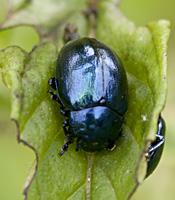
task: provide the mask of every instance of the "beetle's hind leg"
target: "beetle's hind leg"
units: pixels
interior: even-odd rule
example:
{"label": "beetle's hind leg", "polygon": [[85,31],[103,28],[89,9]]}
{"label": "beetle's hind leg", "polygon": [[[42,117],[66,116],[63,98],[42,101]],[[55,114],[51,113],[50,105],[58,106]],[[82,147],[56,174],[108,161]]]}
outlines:
{"label": "beetle's hind leg", "polygon": [[113,151],[115,148],[118,142],[119,141],[111,141],[109,138],[108,142],[108,146],[105,148],[109,151]]}
{"label": "beetle's hind leg", "polygon": [[108,141],[108,146],[106,148],[107,150],[112,151],[114,150],[118,142],[120,136],[121,137],[125,138],[126,137],[123,133],[122,135],[122,130],[124,129],[121,128],[118,134],[118,136],[117,134],[115,139],[115,137],[113,138],[109,138]]}
{"label": "beetle's hind leg", "polygon": [[69,132],[66,127],[69,127],[69,120],[67,118],[63,123],[63,129],[66,136],[70,133]]}
{"label": "beetle's hind leg", "polygon": [[74,142],[74,138],[73,137],[70,133],[69,130],[68,131],[66,127],[69,127],[69,123],[68,119],[64,121],[63,124],[63,129],[66,136],[66,140],[64,145],[61,150],[62,150],[60,154],[61,155],[65,154],[63,153],[66,152],[68,149],[69,145],[73,143]]}
{"label": "beetle's hind leg", "polygon": [[74,141],[74,140],[73,136],[69,135],[67,135],[66,140],[67,141],[61,149],[62,150],[60,154],[62,156],[68,149],[69,145],[73,143]]}

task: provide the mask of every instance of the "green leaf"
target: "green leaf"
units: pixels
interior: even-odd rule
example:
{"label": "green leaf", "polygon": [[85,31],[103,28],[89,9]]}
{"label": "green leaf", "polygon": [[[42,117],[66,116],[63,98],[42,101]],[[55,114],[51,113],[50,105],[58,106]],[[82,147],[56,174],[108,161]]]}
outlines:
{"label": "green leaf", "polygon": [[5,29],[21,25],[30,25],[35,26],[40,36],[44,36],[50,34],[51,31],[53,35],[57,31],[57,27],[60,32],[60,27],[67,21],[71,22],[76,15],[79,15],[78,19],[80,22],[79,26],[80,24],[81,26],[81,21],[83,21],[85,17],[83,14],[83,10],[85,10],[87,5],[87,0],[64,0],[66,1],[58,0],[45,0],[44,2],[40,0],[29,1],[29,0],[22,1],[12,0],[12,4],[11,9],[14,12],[9,12],[4,22],[0,27],[0,29]]}
{"label": "green leaf", "polygon": [[29,54],[17,46],[9,47],[0,52],[0,63],[3,80],[6,85],[11,91],[11,118],[17,123],[19,142],[22,142],[32,148],[36,154],[36,166],[34,165],[26,183],[24,193],[29,200],[43,199],[72,199],[89,199],[93,200],[100,199],[122,199],[120,200],[128,199],[133,193],[137,187],[144,179],[146,172],[146,160],[144,154],[148,147],[148,141],[153,140],[155,136],[158,116],[164,108],[167,92],[166,72],[167,62],[167,42],[170,34],[168,21],[163,20],[156,22],[149,23],[147,27],[137,27],[122,14],[116,6],[116,1],[112,0],[101,0],[98,4],[98,12],[97,27],[95,31],[95,37],[110,46],[120,57],[127,73],[129,89],[129,107],[125,117],[125,122],[123,126],[123,133],[126,137],[120,139],[116,149],[111,152],[103,151],[89,154],[83,151],[75,152],[75,144],[72,144],[67,152],[61,157],[57,156],[64,143],[65,136],[62,130],[62,126],[63,118],[60,113],[60,108],[56,102],[50,100],[50,95],[46,92],[50,89],[47,82],[50,77],[54,77],[55,65],[55,61],[59,50],[63,44],[62,36],[64,27],[68,23],[75,23],[78,27],[78,31],[81,36],[87,36],[91,29],[88,20],[82,12],[88,7],[88,2],[75,0],[57,1],[43,1],[36,0],[13,5],[17,5],[6,19],[1,27],[3,29],[23,24],[29,24],[35,26],[41,37],[41,41]]}

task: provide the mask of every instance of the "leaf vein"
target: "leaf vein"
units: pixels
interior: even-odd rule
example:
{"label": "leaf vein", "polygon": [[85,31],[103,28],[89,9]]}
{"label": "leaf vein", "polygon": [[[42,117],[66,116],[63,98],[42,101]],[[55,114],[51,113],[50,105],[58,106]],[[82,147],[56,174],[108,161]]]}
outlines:
{"label": "leaf vein", "polygon": [[112,190],[113,191],[115,195],[115,199],[117,200],[118,198],[117,197],[117,193],[116,195],[115,189],[112,182],[105,171],[104,172],[103,168],[100,167],[101,171],[102,170],[106,177],[108,182],[110,183]]}
{"label": "leaf vein", "polygon": [[77,194],[77,191],[78,193],[81,189],[86,183],[85,181],[78,189],[75,189],[77,190],[73,193],[71,195],[67,200],[71,200],[72,197]]}

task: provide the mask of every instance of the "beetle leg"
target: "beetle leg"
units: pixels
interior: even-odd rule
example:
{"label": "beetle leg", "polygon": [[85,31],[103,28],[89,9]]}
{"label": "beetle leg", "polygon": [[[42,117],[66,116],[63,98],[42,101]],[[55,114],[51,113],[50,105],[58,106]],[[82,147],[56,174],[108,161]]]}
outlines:
{"label": "beetle leg", "polygon": [[69,124],[68,119],[64,121],[63,124],[63,129],[66,136],[66,140],[64,145],[61,150],[62,150],[60,154],[61,155],[63,155],[65,151],[67,151],[70,144],[72,144],[74,142],[74,138],[73,137],[66,128],[67,126],[68,128]]}
{"label": "beetle leg", "polygon": [[74,140],[73,136],[69,135],[67,135],[66,140],[67,141],[61,149],[62,150],[60,154],[61,155],[65,154],[63,153],[66,152],[68,149],[69,145],[73,143],[74,141]]}
{"label": "beetle leg", "polygon": [[[62,103],[56,94],[53,93],[51,89],[50,91],[49,89],[48,94],[49,92],[52,96],[51,95],[51,99],[57,101],[59,105],[60,104],[61,105],[61,109],[60,110],[62,115],[66,117],[69,117],[69,111],[63,110],[65,109]],[[50,80],[50,79],[49,78],[49,80]]]}
{"label": "beetle leg", "polygon": [[156,140],[151,143],[149,147],[149,149],[147,153],[149,155],[146,157],[150,158],[152,157],[157,149],[164,144],[164,136],[163,136],[165,131],[165,127],[164,122],[160,115],[159,114],[158,125],[157,123],[158,127],[157,125],[158,130],[156,136]]}
{"label": "beetle leg", "polygon": [[58,99],[57,95],[52,92],[52,90],[49,90],[48,93],[50,93],[52,95],[51,98],[53,100],[58,101]]}
{"label": "beetle leg", "polygon": [[105,148],[109,151],[113,151],[115,148],[118,142],[119,141],[113,141],[109,139],[108,140],[108,146]]}
{"label": "beetle leg", "polygon": [[70,111],[68,110],[64,110],[64,107],[61,107],[60,111],[61,109],[61,114],[66,117],[69,117]]}
{"label": "beetle leg", "polygon": [[56,90],[55,79],[55,77],[52,78],[51,77],[48,81],[48,84],[55,90]]}
{"label": "beetle leg", "polygon": [[67,127],[69,126],[69,122],[67,118],[63,123],[63,129],[66,136],[70,133],[69,132],[66,127]]}
{"label": "beetle leg", "polygon": [[50,93],[52,95],[51,98],[53,100],[57,101],[57,103],[61,105],[61,114],[67,117],[69,117],[69,111],[65,111],[64,109],[65,109],[62,103],[57,95],[52,92],[52,90],[49,90],[48,93]]}
{"label": "beetle leg", "polygon": [[[52,90],[47,91],[51,94],[52,94],[51,99],[57,101],[59,105],[60,104],[62,107],[62,109],[64,109],[64,105],[63,104],[57,95],[52,92]],[[55,90],[56,90],[55,77],[52,77],[54,78],[50,78],[48,81],[48,84]]]}
{"label": "beetle leg", "polygon": [[63,107],[64,107],[62,103],[56,94],[53,93],[52,90],[49,90],[48,93],[50,93],[52,95],[51,98],[51,99],[56,101]]}
{"label": "beetle leg", "polygon": [[126,137],[123,133],[122,135],[122,130],[124,129],[121,128],[119,133],[118,134],[118,135],[116,138],[109,138],[108,141],[108,146],[106,148],[107,150],[112,151],[114,150],[118,142],[118,136],[119,136],[120,137],[126,138],[124,137]]}
{"label": "beetle leg", "polygon": [[151,147],[150,147],[148,152],[149,154],[154,151],[161,146],[164,142],[164,137],[161,135],[156,134],[156,140],[154,145],[154,141],[151,145]]}

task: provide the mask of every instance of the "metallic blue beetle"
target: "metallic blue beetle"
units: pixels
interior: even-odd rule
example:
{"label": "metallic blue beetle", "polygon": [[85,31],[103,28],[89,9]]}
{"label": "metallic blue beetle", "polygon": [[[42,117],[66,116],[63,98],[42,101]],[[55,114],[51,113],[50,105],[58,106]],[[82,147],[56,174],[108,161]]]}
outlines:
{"label": "metallic blue beetle", "polygon": [[[49,83],[57,92],[56,96],[50,89],[49,91],[52,95],[52,99],[56,100],[61,106],[61,113],[69,118],[63,122],[63,127],[66,137],[66,141],[62,149],[61,155],[68,150],[69,145],[74,142],[74,138],[76,138],[77,145],[76,150],[81,148],[88,152],[99,151],[103,149],[113,149],[119,138],[122,134],[122,125],[124,121],[123,115],[125,114],[128,106],[128,97],[127,99],[128,90],[126,74],[119,58],[111,49],[101,42],[91,38],[81,38],[68,42],[61,50],[57,59],[55,77],[49,79]],[[165,129],[165,124],[163,119],[159,116],[158,123],[158,131],[156,135],[156,140],[152,142],[147,153],[148,162],[147,177],[155,169],[160,159],[163,149]]]}
{"label": "metallic blue beetle", "polygon": [[61,155],[67,150],[69,145],[77,138],[77,145],[76,150],[81,148],[88,152],[99,151],[103,149],[112,149],[120,136],[122,131],[122,125],[124,121],[123,116],[127,109],[128,104],[127,101],[127,97],[128,89],[126,75],[125,71],[118,56],[108,47],[103,43],[92,38],[81,38],[68,42],[61,50],[57,60],[55,78],[49,79],[49,84],[57,91],[57,95],[53,94],[52,91],[48,91],[52,94],[52,99],[56,100],[61,106],[61,113],[69,118],[63,122],[63,127],[66,137],[66,142],[62,149]]}

